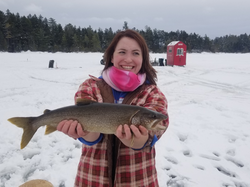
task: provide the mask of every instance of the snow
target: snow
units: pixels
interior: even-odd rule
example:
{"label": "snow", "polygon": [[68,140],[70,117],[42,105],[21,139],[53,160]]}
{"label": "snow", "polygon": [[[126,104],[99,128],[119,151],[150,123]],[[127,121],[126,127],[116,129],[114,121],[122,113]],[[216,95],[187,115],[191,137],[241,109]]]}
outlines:
{"label": "snow", "polygon": [[172,42],[168,44],[168,46],[172,46],[176,45],[179,41],[172,41]]}
{"label": "snow", "polygon": [[[250,187],[250,117],[249,113],[250,99],[250,54],[228,54],[220,53],[216,54],[203,53],[199,54],[187,54],[187,67],[155,66],[158,73],[158,85],[167,98],[169,103],[170,126],[166,132],[156,144],[156,164],[160,186],[183,187]],[[22,129],[18,128],[7,121],[8,118],[18,116],[38,116],[46,109],[54,109],[73,104],[73,97],[78,87],[90,75],[99,76],[104,66],[100,64],[102,53],[59,53],[24,52],[20,53],[0,53],[0,114],[0,187],[9,187],[18,186],[28,180],[37,179],[44,179],[50,181],[56,187],[73,186],[81,151],[81,143],[59,132],[55,132],[49,135],[44,135],[45,128],[40,128],[25,149],[20,150],[20,142],[22,134]],[[151,58],[166,58],[166,54],[151,54]],[[54,66],[59,68],[48,68],[49,60],[55,60]]]}

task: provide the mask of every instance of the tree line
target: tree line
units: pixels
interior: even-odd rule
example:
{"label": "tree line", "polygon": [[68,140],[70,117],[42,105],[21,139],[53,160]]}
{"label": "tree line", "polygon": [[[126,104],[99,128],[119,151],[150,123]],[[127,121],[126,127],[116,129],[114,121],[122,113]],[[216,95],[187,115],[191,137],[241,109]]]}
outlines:
{"label": "tree line", "polygon": [[[68,52],[104,52],[116,33],[121,30],[114,31],[110,28],[94,30],[90,26],[86,28],[76,27],[69,23],[63,27],[61,24],[57,24],[55,19],[51,18],[48,19],[37,15],[20,16],[19,13],[14,14],[7,10],[6,13],[0,11],[0,51],[17,52],[31,50],[29,51]],[[245,53],[250,52],[250,35],[242,34],[238,36],[234,35],[228,35],[211,39],[206,35],[203,37],[198,34],[194,33],[189,34],[184,31],[166,32],[164,30],[152,29],[146,25],[144,30],[139,30],[135,28],[131,28],[140,33],[145,39],[148,45],[150,52],[157,53],[165,53],[168,44],[173,41],[183,41],[187,46],[187,52],[216,52],[239,53]],[[128,29],[128,23],[125,21],[122,29],[120,30]]]}

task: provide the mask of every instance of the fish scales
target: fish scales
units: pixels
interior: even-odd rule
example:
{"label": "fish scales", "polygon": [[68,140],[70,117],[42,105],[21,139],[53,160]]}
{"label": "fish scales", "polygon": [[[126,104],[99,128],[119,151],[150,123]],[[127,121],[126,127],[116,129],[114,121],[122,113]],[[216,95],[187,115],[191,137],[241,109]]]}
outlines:
{"label": "fish scales", "polygon": [[130,118],[138,111],[138,107],[131,107],[129,104],[129,107],[125,106],[121,107],[117,107],[117,105],[111,104],[100,104],[96,103],[98,104],[94,104],[83,106],[72,106],[66,107],[52,111],[48,112],[45,114],[40,116],[39,120],[34,122],[35,126],[39,127],[41,126],[48,125],[56,127],[60,121],[65,120],[77,120],[81,123],[84,130],[92,132],[100,132],[107,134],[113,134],[115,131],[118,125],[123,124],[131,124]]}

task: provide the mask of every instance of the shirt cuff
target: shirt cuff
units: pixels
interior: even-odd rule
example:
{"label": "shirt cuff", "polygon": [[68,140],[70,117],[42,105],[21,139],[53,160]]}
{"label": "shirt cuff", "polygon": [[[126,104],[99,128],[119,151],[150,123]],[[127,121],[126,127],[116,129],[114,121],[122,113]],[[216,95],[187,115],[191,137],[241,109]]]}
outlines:
{"label": "shirt cuff", "polygon": [[150,147],[153,147],[158,140],[157,136],[155,134],[150,144]]}
{"label": "shirt cuff", "polygon": [[153,147],[154,145],[158,140],[157,136],[155,134],[153,138],[153,139],[150,140],[150,139],[146,142],[142,148],[138,149],[135,149],[131,148],[134,150],[141,150],[148,145],[150,145],[150,147]]}
{"label": "shirt cuff", "polygon": [[103,135],[101,132],[100,135],[98,139],[92,142],[87,141],[83,138],[82,137],[78,138],[79,141],[86,145],[91,146],[92,146],[98,143],[102,140],[103,136]]}

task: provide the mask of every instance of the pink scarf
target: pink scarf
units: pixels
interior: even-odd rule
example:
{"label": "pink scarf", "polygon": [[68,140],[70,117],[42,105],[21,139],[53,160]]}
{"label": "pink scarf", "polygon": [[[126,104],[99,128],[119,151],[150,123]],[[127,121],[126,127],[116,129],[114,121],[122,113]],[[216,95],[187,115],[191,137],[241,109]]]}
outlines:
{"label": "pink scarf", "polygon": [[126,92],[130,92],[133,91],[145,82],[146,78],[146,74],[134,74],[134,73],[129,71],[121,70],[113,66],[103,72],[102,76],[106,83],[112,87],[114,89],[118,91]]}

